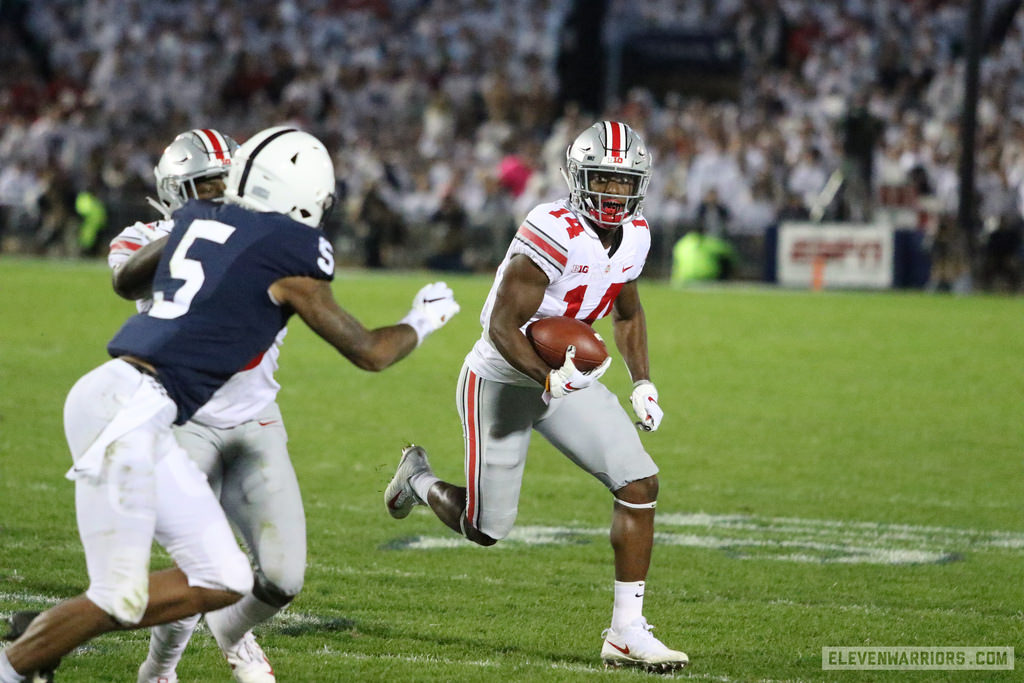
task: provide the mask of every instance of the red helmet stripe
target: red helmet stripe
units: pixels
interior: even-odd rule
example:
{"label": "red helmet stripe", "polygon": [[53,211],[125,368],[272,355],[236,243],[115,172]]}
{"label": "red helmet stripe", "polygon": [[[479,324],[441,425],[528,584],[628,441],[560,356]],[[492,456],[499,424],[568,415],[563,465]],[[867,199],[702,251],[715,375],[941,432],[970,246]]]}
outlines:
{"label": "red helmet stripe", "polygon": [[200,131],[209,141],[212,152],[215,158],[222,161],[227,159],[227,146],[223,142],[217,132],[210,129],[201,129]]}
{"label": "red helmet stripe", "polygon": [[613,121],[605,121],[606,129],[607,150],[622,153],[626,151],[626,139],[625,128],[622,123]]}

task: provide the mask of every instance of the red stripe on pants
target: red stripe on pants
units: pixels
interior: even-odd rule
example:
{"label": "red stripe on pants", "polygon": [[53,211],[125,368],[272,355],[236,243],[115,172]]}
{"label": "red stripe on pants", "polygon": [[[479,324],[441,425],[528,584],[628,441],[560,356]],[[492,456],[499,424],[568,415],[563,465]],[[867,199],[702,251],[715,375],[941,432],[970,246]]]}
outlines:
{"label": "red stripe on pants", "polygon": [[477,529],[477,510],[479,463],[478,427],[476,411],[477,395],[477,377],[472,371],[468,371],[466,387],[467,452],[467,499],[466,520]]}

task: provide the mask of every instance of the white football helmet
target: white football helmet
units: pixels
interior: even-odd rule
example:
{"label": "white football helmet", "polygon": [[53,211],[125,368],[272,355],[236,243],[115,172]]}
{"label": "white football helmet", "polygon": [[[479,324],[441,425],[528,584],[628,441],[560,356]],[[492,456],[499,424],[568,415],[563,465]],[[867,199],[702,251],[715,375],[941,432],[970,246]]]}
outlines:
{"label": "white football helmet", "polygon": [[[566,154],[566,165],[562,172],[570,190],[570,205],[602,228],[614,228],[631,219],[640,213],[651,175],[652,158],[640,136],[625,123],[614,121],[601,121],[583,131],[568,148]],[[629,194],[612,194],[591,190],[591,182],[595,176],[604,174],[625,177],[632,186]]]}
{"label": "white football helmet", "polygon": [[311,227],[319,227],[332,207],[335,199],[335,176],[331,158],[324,145],[314,136],[292,127],[278,126],[261,131],[245,142],[237,151],[227,178],[225,196],[226,200],[256,211],[281,213]]}
{"label": "white football helmet", "polygon": [[197,197],[195,181],[226,176],[232,161],[232,156],[239,146],[232,138],[212,129],[193,129],[177,136],[164,151],[155,168],[156,188],[159,202],[151,202],[159,210],[167,216],[190,199]]}

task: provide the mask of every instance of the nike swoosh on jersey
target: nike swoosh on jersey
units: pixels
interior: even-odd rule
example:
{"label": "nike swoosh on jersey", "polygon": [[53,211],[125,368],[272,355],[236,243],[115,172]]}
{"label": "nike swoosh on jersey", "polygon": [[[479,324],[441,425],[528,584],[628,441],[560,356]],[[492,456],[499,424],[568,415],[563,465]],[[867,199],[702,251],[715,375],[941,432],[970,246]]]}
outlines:
{"label": "nike swoosh on jersey", "polygon": [[278,422],[278,420],[274,419],[276,420],[258,420],[258,424],[261,426],[267,426],[271,424]]}
{"label": "nike swoosh on jersey", "polygon": [[625,272],[633,267],[633,265],[631,265],[622,268],[622,272]]}

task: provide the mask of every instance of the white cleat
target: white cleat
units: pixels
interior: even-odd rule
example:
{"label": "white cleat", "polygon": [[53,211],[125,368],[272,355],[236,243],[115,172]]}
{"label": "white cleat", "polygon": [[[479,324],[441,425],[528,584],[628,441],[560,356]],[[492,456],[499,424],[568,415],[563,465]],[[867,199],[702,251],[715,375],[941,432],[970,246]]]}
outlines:
{"label": "white cleat", "polygon": [[422,447],[414,445],[410,445],[402,450],[402,456],[395,474],[386,489],[384,495],[386,507],[390,515],[397,519],[405,518],[415,505],[424,504],[416,495],[410,483],[410,478],[418,473],[431,472],[426,453]]}
{"label": "white cleat", "polygon": [[236,645],[228,650],[222,650],[232,670],[232,677],[239,683],[275,683],[276,679],[272,666],[250,630]]}
{"label": "white cleat", "polygon": [[689,664],[689,658],[685,653],[670,649],[651,634],[652,627],[643,617],[636,620],[620,631],[609,628],[603,632],[604,641],[601,652],[601,657],[606,667],[616,667],[625,666],[645,669],[650,672],[665,673],[683,669]]}
{"label": "white cleat", "polygon": [[178,678],[176,672],[164,673],[155,673],[152,671],[153,667],[148,659],[141,664],[137,676],[137,683],[178,683]]}

